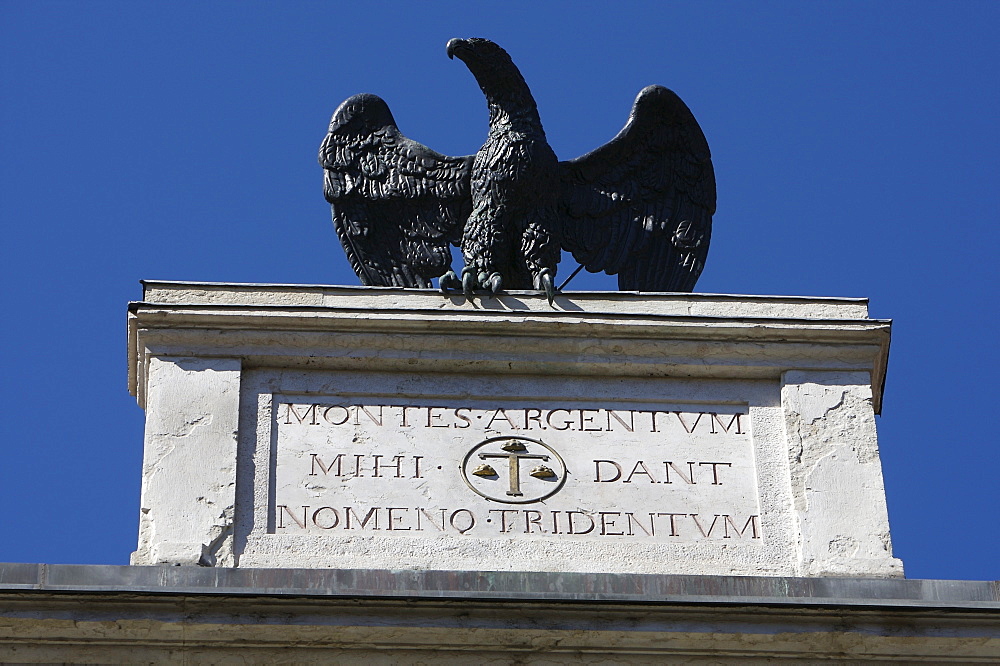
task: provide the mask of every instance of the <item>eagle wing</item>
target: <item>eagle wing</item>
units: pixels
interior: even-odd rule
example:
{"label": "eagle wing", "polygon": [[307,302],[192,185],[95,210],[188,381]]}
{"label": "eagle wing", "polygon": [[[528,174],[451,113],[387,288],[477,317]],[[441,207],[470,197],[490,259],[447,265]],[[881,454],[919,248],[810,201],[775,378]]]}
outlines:
{"label": "eagle wing", "polygon": [[589,271],[617,274],[621,290],[691,292],[703,268],[711,235],[711,222],[716,206],[715,178],[707,141],[689,109],[674,92],[660,86],[649,86],[639,92],[626,125],[611,142],[577,159],[560,163],[563,192],[560,209],[562,245]]}
{"label": "eagle wing", "polygon": [[334,226],[354,270],[364,285],[414,287],[430,287],[430,279],[445,274],[451,263],[450,243],[457,243],[471,210],[470,177],[473,156],[451,157],[440,154],[404,136],[399,130],[385,102],[375,95],[361,94],[347,99],[332,115],[329,132],[319,149],[319,161],[324,170],[324,194],[331,207]]}

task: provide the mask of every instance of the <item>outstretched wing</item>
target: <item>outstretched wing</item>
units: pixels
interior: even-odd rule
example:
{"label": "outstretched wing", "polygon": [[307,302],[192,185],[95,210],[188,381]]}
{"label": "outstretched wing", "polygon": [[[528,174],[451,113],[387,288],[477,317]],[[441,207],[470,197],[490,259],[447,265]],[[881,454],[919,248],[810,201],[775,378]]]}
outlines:
{"label": "outstretched wing", "polygon": [[687,106],[673,92],[660,86],[650,86],[639,92],[625,128],[606,145],[574,160],[560,163],[564,191],[560,209],[563,245],[588,271],[619,275],[619,289],[650,291],[691,291],[703,268],[711,235],[711,221],[716,205],[715,181],[709,148],[701,130]]}
{"label": "outstretched wing", "polygon": [[448,270],[451,260],[449,242],[457,243],[471,208],[469,185],[473,156],[451,157],[439,154],[401,134],[385,102],[375,95],[361,94],[347,99],[332,115],[329,132],[320,147],[319,161],[324,170],[324,194],[331,207],[334,226],[354,270],[364,285],[416,287],[429,287],[431,278],[440,276]]}

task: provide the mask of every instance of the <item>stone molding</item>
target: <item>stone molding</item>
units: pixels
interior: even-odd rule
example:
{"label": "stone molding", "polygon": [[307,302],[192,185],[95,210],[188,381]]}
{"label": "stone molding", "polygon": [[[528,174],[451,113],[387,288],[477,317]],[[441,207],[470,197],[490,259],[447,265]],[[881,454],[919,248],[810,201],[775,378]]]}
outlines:
{"label": "stone molding", "polygon": [[[234,348],[249,365],[338,369],[421,370],[441,372],[572,373],[760,379],[778,379],[786,368],[870,372],[875,413],[880,413],[892,322],[867,318],[867,300],[799,297],[572,292],[558,296],[552,309],[534,292],[511,292],[500,297],[465,303],[464,297],[444,297],[430,290],[360,287],[330,287],[283,285],[237,285],[144,281],[144,300],[129,305],[129,388],[143,406],[149,355],[232,357]],[[483,337],[500,343],[483,348]]]}
{"label": "stone molding", "polygon": [[675,604],[720,603],[748,605],[880,609],[897,608],[1000,611],[1000,580],[990,581],[852,577],[720,576],[699,575],[489,571],[281,568],[238,568],[195,566],[145,566],[0,563],[0,593],[21,590],[48,592],[250,596],[390,599],[432,599]]}
{"label": "stone molding", "polygon": [[6,662],[89,663],[186,662],[237,663],[276,661],[302,663],[466,663],[474,662],[575,663],[604,660],[649,663],[710,659],[714,663],[743,663],[779,659],[831,662],[888,661],[939,663],[995,663],[1000,657],[1000,588],[996,582],[843,578],[788,578],[590,574],[489,573],[448,571],[384,571],[0,564],[0,660]]}

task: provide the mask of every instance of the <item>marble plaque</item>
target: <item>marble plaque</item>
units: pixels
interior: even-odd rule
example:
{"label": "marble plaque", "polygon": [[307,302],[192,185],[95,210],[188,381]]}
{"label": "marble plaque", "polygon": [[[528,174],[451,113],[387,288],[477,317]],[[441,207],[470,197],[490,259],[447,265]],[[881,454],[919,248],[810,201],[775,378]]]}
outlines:
{"label": "marble plaque", "polygon": [[761,535],[755,461],[746,406],[702,404],[675,405],[602,402],[357,400],[280,395],[273,395],[272,428],[274,435],[275,487],[269,509],[269,533],[349,536],[378,534],[399,539],[461,539],[470,537],[557,541],[569,540],[670,543],[727,540],[759,544]]}

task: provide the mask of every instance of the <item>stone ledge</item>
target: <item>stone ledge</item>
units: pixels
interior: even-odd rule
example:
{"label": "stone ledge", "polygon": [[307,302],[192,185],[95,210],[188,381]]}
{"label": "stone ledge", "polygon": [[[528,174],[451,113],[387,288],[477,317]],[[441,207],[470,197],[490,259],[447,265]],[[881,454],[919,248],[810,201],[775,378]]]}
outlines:
{"label": "stone ledge", "polygon": [[880,413],[892,322],[868,317],[867,299],[660,293],[570,292],[559,295],[551,308],[544,297],[534,292],[508,292],[496,298],[467,300],[462,296],[444,296],[433,290],[302,285],[259,285],[144,281],[144,301],[129,305],[129,389],[145,405],[145,371],[149,356],[239,356],[248,367],[294,367],[305,364],[314,369],[354,369],[356,365],[390,371],[576,374],[763,379],[777,380],[786,368],[870,372],[875,413]]}
{"label": "stone ledge", "polygon": [[582,291],[559,292],[553,307],[536,291],[506,291],[495,298],[476,298],[470,302],[461,294],[442,295],[438,290],[386,287],[225,283],[142,280],[144,302],[180,305],[184,304],[348,308],[355,308],[360,300],[375,299],[381,306],[415,310],[499,313],[508,312],[552,314],[579,312],[640,315],[731,316],[736,308],[743,316],[787,318],[863,319],[868,317],[868,299],[862,298],[780,296],[684,293]]}
{"label": "stone ledge", "polygon": [[588,575],[423,571],[243,569],[0,564],[0,661],[23,663],[262,663],[469,664],[690,663],[745,664],[792,660],[796,663],[900,661],[907,663],[996,663],[1000,656],[1000,606],[996,582],[623,575]]}
{"label": "stone ledge", "polygon": [[818,578],[569,573],[363,570],[359,569],[267,569],[160,566],[66,565],[0,563],[0,594],[22,589],[49,592],[106,593],[110,592],[185,595],[436,599],[660,604],[718,604],[784,606],[1000,610],[1000,581],[968,581],[867,578]]}

